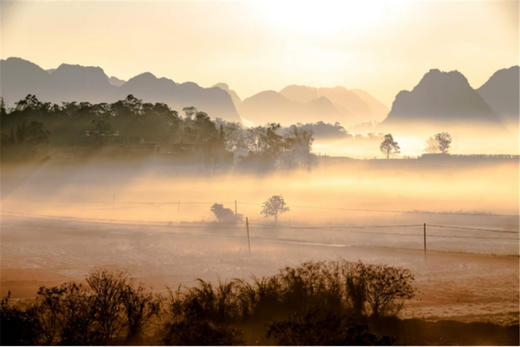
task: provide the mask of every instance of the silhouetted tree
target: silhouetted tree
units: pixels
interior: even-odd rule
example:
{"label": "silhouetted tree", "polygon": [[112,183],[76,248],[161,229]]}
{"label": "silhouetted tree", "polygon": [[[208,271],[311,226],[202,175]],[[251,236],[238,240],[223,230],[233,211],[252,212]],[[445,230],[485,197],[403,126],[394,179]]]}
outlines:
{"label": "silhouetted tree", "polygon": [[286,203],[282,196],[278,195],[273,195],[268,200],[263,203],[263,207],[260,213],[266,217],[273,216],[276,224],[277,223],[279,214],[289,211],[289,208]]}
{"label": "silhouetted tree", "polygon": [[386,158],[389,159],[390,155],[393,154],[399,154],[400,152],[400,148],[398,144],[393,138],[391,134],[386,134],[383,141],[380,146],[380,150],[385,154],[386,154]]}
{"label": "silhouetted tree", "polygon": [[214,214],[220,223],[233,223],[237,221],[237,219],[235,215],[231,209],[227,208],[224,207],[223,204],[214,203],[211,207],[211,210]]}
{"label": "silhouetted tree", "polygon": [[126,343],[132,343],[130,344],[142,343],[141,338],[143,326],[148,320],[160,312],[160,300],[153,295],[151,291],[148,291],[141,286],[135,287],[127,283],[123,291],[122,300],[124,311],[126,317],[128,333],[127,332]]}
{"label": "silhouetted tree", "polygon": [[359,262],[352,269],[347,276],[347,285],[349,290],[353,290],[355,302],[354,308],[357,312],[361,307],[361,302],[366,301],[370,314],[375,317],[397,314],[402,307],[404,300],[412,298],[415,292],[415,288],[412,285],[414,278],[413,274],[408,269],[383,265],[369,265]]}
{"label": "silhouetted tree", "polygon": [[98,344],[102,343],[99,326],[96,321],[94,313],[93,300],[86,287],[80,284],[70,282],[51,288],[41,287],[38,292],[38,301],[39,319],[41,323],[43,332],[42,337],[43,344],[81,345]]}
{"label": "silhouetted tree", "polygon": [[7,111],[5,105],[4,98],[2,97],[0,97],[0,121],[4,118],[7,113]]}
{"label": "silhouetted tree", "polygon": [[439,152],[444,154],[448,153],[452,140],[452,138],[450,134],[446,132],[442,132],[436,134],[428,139],[427,144],[426,152],[431,153],[439,153]]}
{"label": "silhouetted tree", "polygon": [[92,120],[92,124],[91,128],[87,130],[87,136],[92,136],[95,138],[96,142],[101,144],[106,142],[106,138],[113,135],[113,130],[111,125],[108,120],[100,117]]}

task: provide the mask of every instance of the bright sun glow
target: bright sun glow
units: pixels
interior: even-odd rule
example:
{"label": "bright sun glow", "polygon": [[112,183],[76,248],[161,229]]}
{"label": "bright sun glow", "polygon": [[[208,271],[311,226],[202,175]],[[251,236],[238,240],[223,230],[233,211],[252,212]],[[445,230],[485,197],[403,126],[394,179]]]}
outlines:
{"label": "bright sun glow", "polygon": [[314,36],[331,35],[348,32],[353,30],[358,34],[370,29],[375,30],[389,18],[394,18],[405,10],[408,5],[408,1],[396,1],[388,2],[371,0],[365,1],[352,1],[330,0],[321,1],[297,0],[278,1],[274,0],[251,1],[258,11],[259,16],[267,19],[270,25],[293,34],[298,34]]}

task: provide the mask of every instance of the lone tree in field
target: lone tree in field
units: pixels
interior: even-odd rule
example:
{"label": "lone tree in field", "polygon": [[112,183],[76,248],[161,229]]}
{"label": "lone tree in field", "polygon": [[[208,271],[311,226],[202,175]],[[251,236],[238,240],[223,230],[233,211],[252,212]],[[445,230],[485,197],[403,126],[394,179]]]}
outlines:
{"label": "lone tree in field", "polygon": [[278,195],[273,195],[268,200],[263,203],[263,207],[261,213],[265,217],[274,216],[275,224],[277,223],[278,218],[278,214],[283,213],[289,211],[289,208],[286,203],[282,196]]}
{"label": "lone tree in field", "polygon": [[390,156],[392,154],[399,154],[400,152],[400,148],[398,144],[393,138],[391,134],[386,134],[383,141],[380,146],[380,150],[385,154],[388,160]]}
{"label": "lone tree in field", "polygon": [[452,141],[452,138],[450,134],[446,132],[442,132],[436,134],[428,139],[427,143],[428,147],[424,150],[428,153],[440,153],[447,154]]}

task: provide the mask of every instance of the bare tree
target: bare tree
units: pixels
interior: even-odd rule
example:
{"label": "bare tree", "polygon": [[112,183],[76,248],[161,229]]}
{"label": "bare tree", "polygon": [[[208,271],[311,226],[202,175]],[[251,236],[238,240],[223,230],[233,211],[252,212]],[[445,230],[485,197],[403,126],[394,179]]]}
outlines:
{"label": "bare tree", "polygon": [[282,196],[278,195],[273,195],[268,200],[263,203],[263,207],[261,212],[265,217],[274,216],[275,222],[276,224],[278,219],[278,214],[283,213],[289,211],[289,208],[286,203]]}
{"label": "bare tree", "polygon": [[400,148],[397,142],[395,141],[394,140],[392,135],[390,134],[386,134],[383,141],[380,146],[380,150],[385,154],[388,160],[390,156],[392,154],[399,154],[400,152]]}
{"label": "bare tree", "polygon": [[427,142],[427,148],[424,150],[428,153],[441,153],[445,154],[448,153],[452,140],[452,138],[450,134],[446,132],[440,132],[430,137]]}
{"label": "bare tree", "polygon": [[113,273],[106,270],[98,270],[91,273],[87,276],[86,281],[93,293],[92,297],[93,301],[94,316],[99,324],[101,343],[106,345],[110,344],[120,331],[122,327],[124,308],[121,304],[127,287],[128,279],[128,275],[123,272]]}
{"label": "bare tree", "polygon": [[405,299],[411,299],[415,294],[415,289],[412,284],[414,276],[409,269],[384,265],[379,265],[365,264],[359,261],[347,275],[347,287],[349,291],[356,288],[356,293],[349,293],[361,297],[360,301],[355,303],[354,309],[361,310],[359,304],[365,300],[368,307],[370,315],[377,317],[388,315],[396,315],[401,309]]}
{"label": "bare tree", "polygon": [[126,341],[128,343],[138,343],[142,342],[140,339],[144,324],[153,316],[158,314],[160,310],[160,300],[153,295],[151,291],[147,290],[141,286],[135,287],[129,284],[128,283],[125,287],[122,300],[127,321],[128,331]]}

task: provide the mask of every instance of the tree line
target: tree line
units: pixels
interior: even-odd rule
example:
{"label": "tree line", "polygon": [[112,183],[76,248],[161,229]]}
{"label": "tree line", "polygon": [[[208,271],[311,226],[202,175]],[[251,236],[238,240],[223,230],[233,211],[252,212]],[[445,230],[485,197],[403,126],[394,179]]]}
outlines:
{"label": "tree line", "polygon": [[41,101],[34,95],[27,95],[24,99],[16,102],[14,108],[6,109],[4,102],[0,100],[1,147],[7,151],[17,150],[23,155],[29,156],[40,150],[51,148],[88,148],[93,150],[114,146],[130,151],[138,149],[154,153],[161,153],[175,159],[183,158],[210,164],[221,162],[259,162],[268,163],[272,166],[282,163],[289,166],[302,165],[310,165],[312,160],[311,147],[313,140],[313,133],[299,125],[283,130],[279,124],[273,123],[252,128],[244,128],[241,124],[228,122],[218,119],[212,120],[208,114],[193,107],[183,107],[184,116],[164,103],[146,103],[130,94],[125,99],[111,103],[65,102],[60,105]]}
{"label": "tree line", "polygon": [[[311,152],[315,132],[321,134],[336,133],[351,137],[340,124],[331,125],[320,122],[313,124],[298,124],[285,128],[276,123],[247,128],[238,123],[227,122],[221,119],[212,120],[208,114],[193,107],[184,107],[182,115],[164,103],[147,103],[131,95],[113,103],[64,102],[60,105],[41,101],[34,95],[29,94],[8,110],[0,98],[0,118],[2,158],[29,158],[39,152],[47,153],[50,148],[86,148],[94,151],[109,147],[116,147],[128,155],[160,153],[175,159],[186,159],[213,165],[220,163],[239,163],[256,168],[311,166],[315,159]],[[452,136],[444,131],[429,138],[425,149],[426,153],[448,153],[452,140]],[[385,134],[379,149],[389,158],[400,153],[400,147],[390,134]]]}

